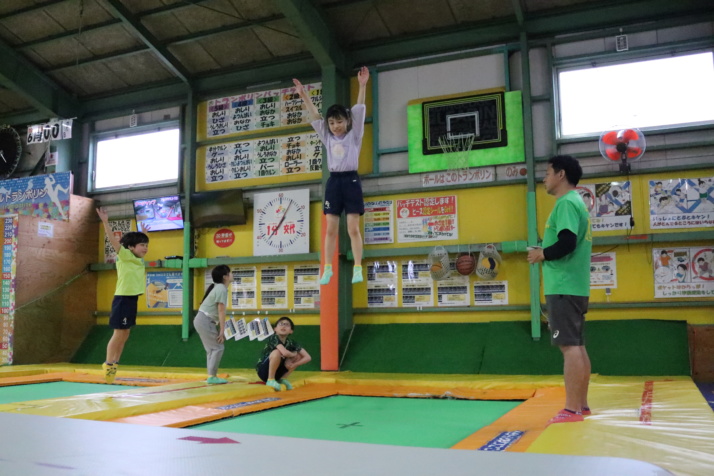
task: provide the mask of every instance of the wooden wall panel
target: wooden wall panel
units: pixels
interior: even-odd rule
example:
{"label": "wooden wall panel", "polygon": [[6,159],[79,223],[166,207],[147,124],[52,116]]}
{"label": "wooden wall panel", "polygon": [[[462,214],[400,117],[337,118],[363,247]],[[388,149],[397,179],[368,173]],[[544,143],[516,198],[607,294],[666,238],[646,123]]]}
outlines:
{"label": "wooden wall panel", "polygon": [[[14,345],[14,364],[21,364],[69,361],[95,322],[94,314],[97,306],[96,291],[97,281],[96,274],[88,271],[88,265],[96,261],[99,235],[98,219],[91,199],[72,195],[70,202],[70,220],[66,222],[23,216],[19,218]],[[53,237],[38,236],[39,222],[50,222],[53,226]]]}

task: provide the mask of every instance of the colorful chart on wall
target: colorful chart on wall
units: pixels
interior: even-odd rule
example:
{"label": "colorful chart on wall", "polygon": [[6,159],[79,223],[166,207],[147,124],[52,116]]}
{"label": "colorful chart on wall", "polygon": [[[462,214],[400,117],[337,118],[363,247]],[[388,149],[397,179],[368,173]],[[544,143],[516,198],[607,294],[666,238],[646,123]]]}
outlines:
{"label": "colorful chart on wall", "polygon": [[692,247],[690,248],[653,248],[653,254],[655,298],[681,298],[714,297],[714,247]]}
{"label": "colorful chart on wall", "polygon": [[700,177],[696,178],[661,180],[653,180],[649,181],[650,225],[652,229],[679,228],[714,227],[714,177]]}
{"label": "colorful chart on wall", "polygon": [[631,184],[630,180],[622,182],[613,182],[589,184],[580,184],[576,189],[583,200],[591,216],[592,231],[595,233],[600,232],[618,230],[626,230],[631,228],[632,218],[632,207]]}

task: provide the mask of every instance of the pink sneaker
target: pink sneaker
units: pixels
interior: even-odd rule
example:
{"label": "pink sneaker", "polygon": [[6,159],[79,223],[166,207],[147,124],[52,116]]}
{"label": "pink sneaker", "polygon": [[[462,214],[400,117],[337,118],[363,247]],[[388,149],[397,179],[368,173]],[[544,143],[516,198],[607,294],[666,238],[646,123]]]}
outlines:
{"label": "pink sneaker", "polygon": [[588,407],[583,407],[582,412],[581,410],[581,415],[586,416],[592,415],[592,412],[590,408]]}
{"label": "pink sneaker", "polygon": [[578,413],[573,413],[564,409],[559,412],[554,417],[549,420],[548,424],[558,423],[577,422],[581,422],[585,420],[582,415]]}

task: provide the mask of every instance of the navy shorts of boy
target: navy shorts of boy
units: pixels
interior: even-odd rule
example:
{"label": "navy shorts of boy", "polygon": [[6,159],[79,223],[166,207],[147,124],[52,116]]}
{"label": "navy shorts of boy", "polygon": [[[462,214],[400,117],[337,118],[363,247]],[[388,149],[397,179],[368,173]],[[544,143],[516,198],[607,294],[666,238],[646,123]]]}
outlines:
{"label": "navy shorts of boy", "polygon": [[326,214],[341,215],[343,211],[347,214],[364,214],[364,203],[361,182],[356,171],[348,172],[331,172],[326,185],[324,202],[323,203],[323,212]]}
{"label": "navy shorts of boy", "polygon": [[139,295],[133,296],[116,296],[115,294],[112,304],[112,308],[109,321],[110,327],[116,329],[128,329],[136,325],[138,299]]}
{"label": "navy shorts of boy", "polygon": [[[259,364],[257,368],[257,372],[260,379],[264,382],[268,381],[269,371],[269,363],[270,359],[268,356],[264,361]],[[289,370],[285,367],[285,359],[281,358],[280,364],[276,370],[275,376],[275,380],[280,380]]]}
{"label": "navy shorts of boy", "polygon": [[551,344],[557,346],[585,346],[584,333],[585,314],[588,312],[589,297],[585,296],[562,295],[545,295],[548,314],[548,323],[551,333]]}

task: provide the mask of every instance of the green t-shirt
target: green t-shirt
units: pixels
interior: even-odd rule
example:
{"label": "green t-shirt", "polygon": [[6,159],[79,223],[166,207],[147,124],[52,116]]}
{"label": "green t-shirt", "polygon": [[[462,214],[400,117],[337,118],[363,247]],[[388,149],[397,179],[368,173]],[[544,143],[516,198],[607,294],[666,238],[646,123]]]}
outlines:
{"label": "green t-shirt", "polygon": [[574,251],[560,259],[543,262],[544,295],[561,294],[579,296],[590,296],[590,272],[592,245],[591,225],[589,213],[581,197],[574,189],[557,199],[555,206],[546,223],[543,241],[543,247],[549,247],[558,241],[558,233],[566,229],[571,231],[577,236],[576,247]]}
{"label": "green t-shirt", "polygon": [[290,352],[298,352],[302,350],[302,346],[295,341],[288,337],[287,337],[285,342],[281,342],[279,337],[277,334],[273,334],[265,340],[265,345],[261,353],[261,355],[257,363],[257,367],[276,349],[279,344],[281,344]]}
{"label": "green t-shirt", "polygon": [[146,273],[143,259],[137,257],[127,248],[121,246],[117,256],[116,266],[117,270],[117,283],[115,293],[118,296],[133,296],[145,294],[146,280]]}

